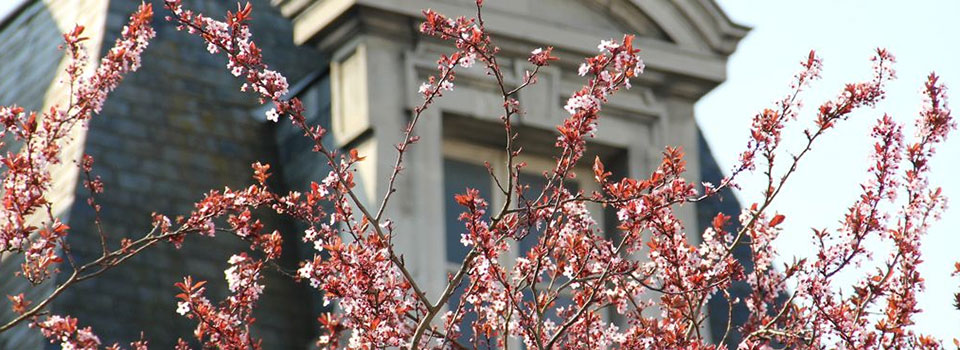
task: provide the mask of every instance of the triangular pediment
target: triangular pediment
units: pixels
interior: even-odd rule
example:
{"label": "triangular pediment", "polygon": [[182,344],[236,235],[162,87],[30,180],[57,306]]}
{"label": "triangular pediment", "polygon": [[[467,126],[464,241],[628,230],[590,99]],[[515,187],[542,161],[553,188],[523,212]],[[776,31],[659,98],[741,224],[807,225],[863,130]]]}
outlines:
{"label": "triangular pediment", "polygon": [[[747,32],[749,28],[733,23],[713,0],[512,0],[506,1],[488,0],[484,4],[486,10],[500,12],[505,15],[561,30],[576,32],[602,38],[616,38],[623,34],[631,34],[672,44],[691,51],[712,52],[728,56]],[[426,2],[451,4],[462,3],[462,0],[434,0]]]}
{"label": "triangular pediment", "polygon": [[[732,53],[740,39],[745,36],[749,28],[732,22],[713,0],[487,0],[484,4],[485,13],[501,34],[535,42],[550,41],[550,32],[560,36],[557,46],[567,38],[575,42],[583,37],[602,38],[616,38],[626,33],[661,42],[687,51],[726,56]],[[282,13],[295,20],[295,42],[300,43],[318,39],[320,34],[358,8],[378,9],[377,16],[390,13],[419,18],[422,10],[430,8],[449,15],[471,15],[476,11],[474,1],[464,0],[272,0]]]}
{"label": "triangular pediment", "polygon": [[529,21],[566,30],[571,30],[603,38],[604,37],[618,36],[625,33],[667,41],[672,41],[657,23],[629,1],[591,0],[513,0],[509,1],[485,1],[485,7],[489,10],[493,10],[521,17]]}

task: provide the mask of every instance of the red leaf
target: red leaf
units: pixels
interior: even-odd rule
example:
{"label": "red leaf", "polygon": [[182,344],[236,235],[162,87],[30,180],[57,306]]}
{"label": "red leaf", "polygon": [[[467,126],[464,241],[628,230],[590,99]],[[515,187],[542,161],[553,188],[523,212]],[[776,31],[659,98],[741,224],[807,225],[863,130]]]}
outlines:
{"label": "red leaf", "polygon": [[777,214],[770,220],[769,225],[771,227],[775,227],[784,221],[785,217],[784,215],[778,214]]}
{"label": "red leaf", "polygon": [[596,155],[593,169],[595,174],[595,178],[597,182],[601,184],[605,183],[606,178],[612,174],[606,171],[603,164],[598,156]]}
{"label": "red leaf", "polygon": [[351,149],[350,152],[350,159],[355,162],[364,160],[366,157],[359,156],[357,149]]}

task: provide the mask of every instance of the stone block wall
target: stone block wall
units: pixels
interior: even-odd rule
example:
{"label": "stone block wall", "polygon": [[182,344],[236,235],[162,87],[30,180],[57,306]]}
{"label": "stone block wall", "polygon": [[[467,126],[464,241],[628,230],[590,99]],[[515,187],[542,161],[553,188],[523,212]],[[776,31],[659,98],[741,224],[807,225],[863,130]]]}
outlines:
{"label": "stone block wall", "polygon": [[[162,0],[153,0],[157,37],[144,53],[142,70],[130,75],[109,98],[101,114],[92,120],[88,129],[77,136],[76,158],[83,152],[95,156],[94,174],[101,176],[107,189],[97,198],[102,207],[103,228],[115,248],[122,237],[138,238],[150,229],[150,213],[157,212],[172,216],[187,215],[209,190],[244,187],[252,183],[250,163],[257,161],[277,163],[275,128],[250,112],[259,108],[255,96],[239,92],[241,81],[228,74],[225,57],[209,55],[201,38],[177,31],[174,25],[165,21]],[[91,325],[105,343],[138,340],[141,330],[154,348],[171,348],[178,337],[191,340],[195,321],[177,315],[174,283],[188,275],[209,281],[208,294],[215,301],[227,294],[223,271],[231,254],[248,250],[248,245],[226,234],[215,238],[189,237],[180,251],[168,244],[160,244],[99,277],[76,285],[51,304],[51,312],[77,316],[83,325]],[[98,59],[114,41],[130,13],[136,9],[139,1],[52,1],[35,1],[0,29],[0,47],[14,47],[18,50],[0,50],[1,70],[14,69],[9,62],[24,62],[17,80],[30,82],[30,89],[7,89],[12,80],[0,75],[0,92],[0,104],[16,103],[33,108],[42,108],[42,96],[51,95],[60,63],[56,50],[62,32],[73,25],[50,25],[58,13],[73,14],[72,23],[89,17],[100,18],[100,25],[88,25],[88,35],[104,44],[91,47],[91,56]],[[316,325],[305,287],[271,270],[267,275],[265,295],[258,306],[256,335],[263,337],[265,349],[307,349]],[[319,53],[293,45],[290,24],[264,0],[255,0],[252,32],[272,68],[285,73],[291,83],[326,64]],[[77,180],[76,167],[63,189],[54,191],[53,197],[77,197],[59,213],[73,229],[69,241],[74,255],[80,262],[95,259],[101,252],[94,224],[94,212],[86,203],[87,192]],[[281,265],[290,270],[296,268],[298,235],[290,223],[273,219],[265,212],[267,229],[280,229],[286,236],[289,248]],[[40,348],[36,332],[23,326],[0,337],[0,349]],[[235,4],[217,0],[187,0],[184,5],[219,18]],[[19,256],[0,265],[5,277],[19,265]],[[18,288],[15,281],[4,281],[0,287],[5,294]],[[0,320],[8,320],[7,307],[1,307]],[[100,5],[82,7],[81,2]]]}
{"label": "stone block wall", "polygon": [[[67,62],[58,47],[62,42],[62,32],[72,30],[77,23],[82,23],[91,39],[85,42],[87,48],[96,54],[100,49],[107,2],[95,0],[34,0],[24,2],[0,22],[0,105],[18,105],[32,111],[42,112],[55,105],[64,103],[69,94],[68,86],[59,83],[64,77],[63,69]],[[53,211],[62,217],[73,203],[78,169],[72,163],[80,156],[84,133],[78,129],[70,134],[70,142],[62,146],[64,163],[51,169],[51,174],[56,180],[49,199],[56,204]],[[20,327],[0,336],[0,349],[31,349],[40,348],[42,343],[38,333],[25,327]],[[50,293],[53,286],[50,282],[40,286],[30,286],[26,280],[18,278],[9,278],[0,282],[0,296],[24,293],[28,299],[37,300]],[[20,268],[22,256],[0,255],[0,275],[13,276]],[[4,297],[0,313],[0,319],[4,322],[14,317]],[[21,145],[11,138],[6,138],[3,152],[16,150]],[[97,55],[91,55],[90,62],[94,61]]]}

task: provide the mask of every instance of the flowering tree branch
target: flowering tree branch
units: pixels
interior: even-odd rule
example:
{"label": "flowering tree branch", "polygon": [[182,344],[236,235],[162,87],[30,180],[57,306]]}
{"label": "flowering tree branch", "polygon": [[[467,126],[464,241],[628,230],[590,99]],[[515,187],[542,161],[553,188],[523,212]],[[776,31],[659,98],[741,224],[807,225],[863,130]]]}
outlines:
{"label": "flowering tree branch", "polygon": [[[254,183],[244,188],[209,191],[188,216],[173,219],[154,213],[152,229],[138,240],[123,240],[115,251],[100,224],[98,197],[105,185],[92,174],[93,159],[85,155],[80,163],[103,254],[89,263],[75,260],[64,240],[70,229],[55,218],[47,195],[51,180],[48,168],[62,157],[59,144],[75,124],[90,120],[125,74],[140,66],[140,54],[154,34],[149,25],[152,7],[142,4],[93,75],[83,75],[82,26],[64,36],[70,63],[66,71],[72,96],[66,109],[55,108],[39,116],[17,107],[0,107],[1,137],[9,133],[22,143],[19,153],[3,157],[3,209],[0,213],[0,253],[25,255],[21,275],[34,284],[45,281],[66,260],[73,272],[42,300],[28,301],[23,294],[8,297],[18,317],[0,325],[0,333],[28,320],[47,338],[67,348],[98,349],[102,344],[90,328],[80,328],[73,316],[44,315],[49,304],[68,288],[118,266],[160,241],[180,247],[188,236],[227,233],[249,244],[249,249],[232,254],[225,272],[228,294],[222,301],[209,300],[206,282],[187,276],[177,284],[177,313],[197,323],[194,336],[207,349],[262,349],[252,316],[266,285],[261,275],[283,255],[281,232],[267,231],[254,213],[260,208],[306,224],[301,240],[316,250],[291,277],[315,288],[332,307],[319,317],[318,347],[431,349],[508,348],[517,344],[541,350],[566,348],[722,349],[732,331],[744,335],[737,349],[844,347],[850,349],[934,349],[943,345],[911,328],[924,279],[919,275],[920,238],[944,210],[946,198],[929,184],[930,160],[955,125],[946,102],[945,88],[932,73],[924,86],[925,102],[917,120],[915,139],[906,143],[901,126],[886,114],[873,127],[874,150],[867,180],[836,230],[814,229],[817,255],[775,270],[773,241],[781,232],[786,216],[769,209],[820,137],[864,107],[872,107],[885,96],[884,84],[894,77],[892,54],[880,49],[874,59],[874,76],[866,82],[847,84],[838,96],[817,108],[800,151],[791,155],[784,150],[780,140],[789,123],[802,118],[801,95],[820,75],[822,60],[811,51],[786,96],[754,117],[748,142],[729,178],[702,187],[688,181],[683,150],[667,146],[656,169],[645,178],[614,178],[598,156],[591,167],[598,191],[572,190],[566,181],[575,177],[609,97],[628,88],[645,67],[631,36],[599,42],[597,55],[586,58],[577,71],[586,81],[565,103],[566,118],[556,127],[554,165],[542,175],[545,185],[535,197],[520,176],[525,167],[513,118],[524,113],[516,94],[535,85],[540,70],[555,60],[551,47],[533,49],[527,59],[530,66],[519,81],[510,84],[498,60],[500,53],[483,20],[483,0],[477,0],[475,16],[452,18],[426,9],[420,32],[450,43],[454,51],[437,59],[437,72],[418,88],[423,98],[403,131],[383,195],[375,205],[366,206],[355,191],[355,166],[366,159],[355,150],[344,152],[324,146],[325,128],[307,124],[301,100],[289,97],[286,77],[266,65],[247,25],[254,9],[246,3],[218,20],[184,8],[180,0],[164,0],[168,21],[204,40],[210,53],[226,55],[228,72],[245,80],[240,89],[273,106],[265,117],[277,123],[283,115],[306,136],[332,169],[306,192],[277,193],[268,184],[270,165],[252,164]],[[505,200],[496,209],[474,188],[453,197],[462,208],[461,242],[470,249],[435,298],[430,298],[393,247],[394,225],[387,213],[409,150],[417,143],[416,127],[424,112],[453,90],[457,67],[468,68],[479,62],[494,82],[502,100],[506,178],[498,178],[489,162],[486,168]],[[696,246],[687,239],[692,234],[674,212],[678,206],[698,202],[736,184],[739,175],[759,168],[768,181],[758,200],[741,212],[737,231],[728,231],[732,217],[717,214]],[[701,331],[705,305],[711,297],[725,297],[729,309],[742,302],[748,309],[747,323],[735,327],[729,321],[716,345]],[[852,286],[853,294],[843,295],[834,276],[873,258],[862,243],[874,238],[889,242],[893,248],[877,270]],[[616,213],[615,229],[601,227],[586,208],[587,203],[597,203]],[[742,301],[725,292],[735,281],[745,281],[751,291]],[[731,254],[741,244],[749,248],[752,272]],[[513,260],[508,253],[528,237],[536,242]],[[133,349],[147,349],[144,339],[129,344]],[[190,350],[189,343],[179,338],[176,350]],[[776,161],[787,154],[784,168]]]}

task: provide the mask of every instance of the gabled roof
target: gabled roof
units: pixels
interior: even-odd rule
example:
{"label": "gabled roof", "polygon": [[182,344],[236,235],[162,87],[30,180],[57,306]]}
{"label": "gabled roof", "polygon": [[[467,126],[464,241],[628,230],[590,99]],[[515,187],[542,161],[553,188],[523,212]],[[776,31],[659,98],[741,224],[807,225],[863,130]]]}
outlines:
{"label": "gabled roof", "polygon": [[673,41],[682,46],[694,46],[705,45],[715,52],[726,55],[732,54],[740,40],[748,33],[749,27],[733,22],[713,0],[623,0],[631,3],[655,22]]}

